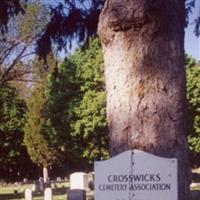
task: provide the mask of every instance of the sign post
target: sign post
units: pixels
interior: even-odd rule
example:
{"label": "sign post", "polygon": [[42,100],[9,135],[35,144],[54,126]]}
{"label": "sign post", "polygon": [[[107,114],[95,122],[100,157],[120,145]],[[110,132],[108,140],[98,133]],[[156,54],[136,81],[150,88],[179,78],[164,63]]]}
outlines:
{"label": "sign post", "polygon": [[108,160],[95,162],[95,200],[158,200],[178,200],[177,181],[177,160],[159,157],[139,150],[129,150],[118,155]]}

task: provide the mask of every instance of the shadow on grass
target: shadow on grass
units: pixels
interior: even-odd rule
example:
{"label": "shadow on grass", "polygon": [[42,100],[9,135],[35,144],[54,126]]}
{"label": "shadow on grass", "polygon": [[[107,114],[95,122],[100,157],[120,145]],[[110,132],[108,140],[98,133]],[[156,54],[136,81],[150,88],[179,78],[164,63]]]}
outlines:
{"label": "shadow on grass", "polygon": [[[0,200],[18,200],[19,199],[20,200],[24,198],[24,193],[12,194],[14,193],[10,193],[6,194],[0,194]],[[33,197],[43,197],[43,193],[33,193]]]}
{"label": "shadow on grass", "polygon": [[200,190],[192,190],[190,196],[191,196],[191,200],[200,200]]}
{"label": "shadow on grass", "polygon": [[16,194],[0,194],[0,200],[12,200],[21,199],[25,196],[24,195],[23,193],[20,193]]}
{"label": "shadow on grass", "polygon": [[[0,194],[0,200],[15,200],[20,199],[20,200],[24,198],[24,193],[12,194],[14,193],[11,193],[7,194]],[[65,195],[67,190],[67,188],[55,188],[57,189],[53,189],[53,195]],[[200,190],[192,190],[191,193],[191,198],[189,199],[194,200],[200,200]],[[35,193],[34,191],[33,196],[34,197],[43,197],[43,192],[39,193]]]}
{"label": "shadow on grass", "polygon": [[[20,200],[24,198],[24,194],[22,191],[21,193],[13,194],[15,193],[0,194],[0,200],[16,200],[20,199]],[[57,189],[53,189],[53,195],[65,195],[67,191],[67,188],[55,188]],[[42,192],[39,193],[33,192],[33,198],[36,197],[43,197],[44,195],[44,193]]]}
{"label": "shadow on grass", "polygon": [[53,195],[63,195],[67,193],[67,188],[64,187],[62,188],[51,189],[53,190],[52,193],[53,191]]}

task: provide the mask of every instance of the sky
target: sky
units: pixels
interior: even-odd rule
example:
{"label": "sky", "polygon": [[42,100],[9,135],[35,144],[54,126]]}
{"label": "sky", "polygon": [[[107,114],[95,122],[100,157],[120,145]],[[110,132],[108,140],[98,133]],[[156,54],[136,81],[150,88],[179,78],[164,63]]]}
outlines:
{"label": "sky", "polygon": [[190,17],[190,22],[189,26],[185,29],[185,52],[195,58],[195,59],[200,61],[200,36],[199,38],[195,36],[194,31],[194,24],[192,23],[195,17],[199,14],[200,14],[200,0],[198,0],[197,2],[196,0],[196,5],[194,10],[191,16]]}

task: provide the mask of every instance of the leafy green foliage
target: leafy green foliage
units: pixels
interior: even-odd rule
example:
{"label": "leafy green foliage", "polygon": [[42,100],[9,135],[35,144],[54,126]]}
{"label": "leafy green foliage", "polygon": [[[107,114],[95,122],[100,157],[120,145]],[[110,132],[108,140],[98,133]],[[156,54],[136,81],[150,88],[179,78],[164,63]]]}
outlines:
{"label": "leafy green foliage", "polygon": [[82,156],[87,159],[91,162],[95,159],[100,159],[104,158],[108,156],[108,134],[106,118],[106,105],[104,83],[103,67],[103,59],[100,44],[98,39],[94,39],[90,41],[88,48],[83,50],[79,49],[73,56],[72,58],[76,64],[76,77],[79,84],[80,99],[73,108],[74,120],[70,123],[71,125],[72,134],[80,139],[80,137],[83,144]]}
{"label": "leafy green foliage", "polygon": [[47,97],[45,93],[45,83],[43,83],[34,88],[33,93],[32,91],[32,96],[28,102],[28,108],[29,110],[27,114],[27,122],[25,128],[25,133],[24,142],[27,148],[29,154],[33,162],[40,166],[44,166],[47,167],[53,163],[57,158],[56,157],[56,147],[54,143],[55,142],[51,140],[52,138],[51,131],[49,130],[48,123],[48,118],[46,118],[44,108],[47,101]]}
{"label": "leafy green foliage", "polygon": [[[1,111],[2,115],[1,124],[1,130],[3,130],[12,131],[13,129],[18,131],[21,132],[25,121],[24,115],[26,107],[24,102],[20,99],[17,96],[14,89],[8,86],[4,86],[6,87],[2,87],[0,91],[1,99]],[[12,97],[16,97],[14,99],[10,98]]]}
{"label": "leafy green foliage", "polygon": [[7,85],[4,86],[0,88],[0,144],[1,148],[0,155],[0,170],[1,178],[11,179],[15,179],[27,174],[30,169],[24,169],[24,165],[27,166],[33,166],[30,160],[25,147],[23,144],[23,134],[24,136],[23,130],[25,122],[25,118],[26,106],[25,102],[17,96],[15,89]]}
{"label": "leafy green foliage", "polygon": [[73,135],[79,139],[80,140],[81,139],[83,146],[80,148],[83,148],[82,154],[83,158],[87,158],[91,163],[96,159],[102,159],[106,157],[107,157],[107,136],[105,114],[105,92],[101,92],[93,91],[92,90],[84,93],[83,98],[82,100],[78,106],[74,108],[74,112],[76,117],[76,120],[71,124],[72,130]]}
{"label": "leafy green foliage", "polygon": [[200,63],[195,63],[197,62],[193,59],[189,57],[187,57],[186,62],[186,67],[187,87],[187,91],[188,109],[188,113],[189,131],[188,140],[189,146],[191,153],[191,157],[194,164],[199,164],[196,158],[200,156]]}
{"label": "leafy green foliage", "polygon": [[74,55],[70,55],[58,69],[50,76],[49,101],[49,114],[53,126],[58,135],[65,132],[66,138],[64,147],[66,154],[66,161],[73,163],[79,162],[80,166],[81,160],[85,163],[92,163],[96,159],[104,158],[108,156],[108,146],[107,125],[106,120],[105,97],[103,71],[103,60],[99,41],[96,39],[90,41],[89,46],[77,50]]}

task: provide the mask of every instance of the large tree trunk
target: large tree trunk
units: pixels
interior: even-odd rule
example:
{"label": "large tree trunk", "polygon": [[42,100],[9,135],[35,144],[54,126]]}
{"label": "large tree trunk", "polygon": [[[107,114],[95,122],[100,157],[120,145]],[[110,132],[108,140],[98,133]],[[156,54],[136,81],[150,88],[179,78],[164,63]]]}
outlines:
{"label": "large tree trunk", "polygon": [[110,151],[112,156],[129,149],[140,149],[160,156],[169,157],[176,157],[178,160],[178,180],[179,200],[188,200],[189,188],[189,172],[186,139],[185,106],[186,98],[184,63],[184,0],[107,0],[100,17],[98,32],[102,43],[104,55],[107,96],[107,115],[109,124],[110,136]]}

